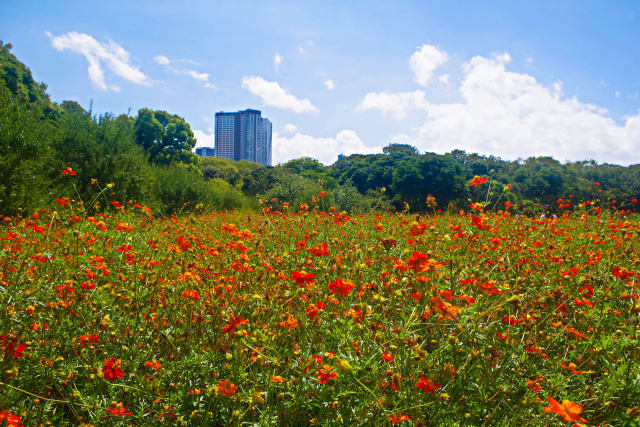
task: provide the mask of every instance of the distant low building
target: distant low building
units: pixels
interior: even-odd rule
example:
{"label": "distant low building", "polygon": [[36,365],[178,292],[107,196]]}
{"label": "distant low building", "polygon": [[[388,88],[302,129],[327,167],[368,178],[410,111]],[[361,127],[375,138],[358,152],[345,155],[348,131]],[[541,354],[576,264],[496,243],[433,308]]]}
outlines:
{"label": "distant low building", "polygon": [[215,148],[217,156],[233,160],[246,160],[259,163],[266,166],[270,166],[272,161],[272,124],[268,119],[262,118],[259,110],[248,109],[243,111],[233,112],[218,112],[215,116]]}
{"label": "distant low building", "polygon": [[216,152],[215,148],[209,147],[199,147],[195,149],[195,151],[198,156],[205,157],[214,157],[216,156]]}

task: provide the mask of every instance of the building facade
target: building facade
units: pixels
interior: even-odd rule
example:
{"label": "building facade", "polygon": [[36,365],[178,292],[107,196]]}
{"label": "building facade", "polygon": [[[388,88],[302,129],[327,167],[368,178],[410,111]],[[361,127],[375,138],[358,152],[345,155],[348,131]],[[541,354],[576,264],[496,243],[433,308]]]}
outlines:
{"label": "building facade", "polygon": [[272,159],[272,124],[268,119],[262,118],[259,110],[248,109],[243,111],[233,112],[218,112],[215,116],[215,148],[217,156],[233,160],[246,160],[259,163],[270,167]]}
{"label": "building facade", "polygon": [[215,151],[215,149],[211,147],[199,147],[195,149],[195,151],[198,156],[205,157],[214,157],[216,156]]}

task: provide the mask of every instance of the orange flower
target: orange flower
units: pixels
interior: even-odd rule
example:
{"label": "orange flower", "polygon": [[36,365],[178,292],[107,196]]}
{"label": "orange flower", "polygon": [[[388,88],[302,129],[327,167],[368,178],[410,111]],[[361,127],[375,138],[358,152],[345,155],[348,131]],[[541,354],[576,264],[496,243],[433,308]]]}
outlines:
{"label": "orange flower", "polygon": [[132,412],[126,410],[130,407],[126,406],[122,406],[124,405],[121,403],[119,403],[114,407],[107,408],[108,412],[110,412],[112,415],[117,416],[132,415]]}
{"label": "orange flower", "polygon": [[224,396],[228,397],[232,397],[235,395],[237,388],[233,383],[231,383],[227,380],[223,381],[219,381],[218,387],[218,391]]}
{"label": "orange flower", "polygon": [[538,393],[542,390],[542,387],[540,383],[543,379],[543,377],[539,375],[538,375],[536,379],[537,380],[531,380],[527,379],[527,387],[533,391],[533,392]]}
{"label": "orange flower", "polygon": [[420,377],[419,381],[415,384],[416,387],[421,389],[426,393],[431,393],[435,396],[435,389],[436,389],[440,388],[440,384],[436,382],[432,382],[428,377]]}
{"label": "orange flower", "polygon": [[148,361],[144,363],[144,366],[151,368],[155,370],[159,370],[161,368],[161,364],[156,360],[152,360],[154,361]]}
{"label": "orange flower", "polygon": [[270,380],[275,383],[281,383],[286,381],[283,377],[279,376],[274,376],[270,377]]}
{"label": "orange flower", "polygon": [[554,413],[561,416],[564,420],[569,422],[576,421],[584,423],[589,421],[579,416],[579,415],[583,410],[583,406],[577,404],[573,402],[567,400],[563,400],[561,404],[557,401],[552,398],[549,395],[547,399],[550,405],[549,407],[543,407],[544,412],[549,413]]}
{"label": "orange flower", "polygon": [[337,372],[334,370],[332,366],[325,364],[317,371],[316,378],[323,384],[327,383],[328,380],[338,378]]}
{"label": "orange flower", "polygon": [[487,182],[487,178],[475,175],[473,179],[469,184],[470,187],[476,187],[483,184]]}
{"label": "orange flower", "polygon": [[328,244],[326,243],[322,243],[310,249],[309,252],[313,255],[317,257],[322,256],[328,256],[330,255],[328,251]]}
{"label": "orange flower", "polygon": [[223,327],[222,330],[223,333],[228,333],[230,337],[231,336],[232,336],[235,329],[238,326],[249,323],[249,321],[234,314],[232,314],[232,316],[228,319],[228,323],[227,326]]}
{"label": "orange flower", "polygon": [[404,414],[393,414],[395,415],[391,415],[387,418],[392,422],[390,423],[395,424],[399,423],[403,421],[410,421],[412,420],[408,415]]}
{"label": "orange flower", "polygon": [[77,175],[77,172],[73,170],[69,165],[68,167],[61,172],[66,175],[70,175],[72,176]]}
{"label": "orange flower", "polygon": [[306,311],[306,315],[312,320],[314,320],[317,316],[318,315],[320,310],[322,310],[327,307],[326,306],[322,301],[318,301],[318,303],[316,304],[311,304],[307,307]]}
{"label": "orange flower", "polygon": [[23,427],[22,425],[18,425],[21,423],[21,419],[16,415],[11,413],[11,410],[5,410],[1,412],[0,413],[0,423],[1,423],[6,420],[7,426],[16,427]]}

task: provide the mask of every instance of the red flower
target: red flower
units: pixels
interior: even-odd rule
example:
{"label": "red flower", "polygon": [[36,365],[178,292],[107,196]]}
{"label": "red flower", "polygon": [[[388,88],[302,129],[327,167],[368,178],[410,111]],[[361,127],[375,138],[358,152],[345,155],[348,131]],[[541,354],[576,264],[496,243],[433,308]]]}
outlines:
{"label": "red flower", "polygon": [[108,412],[115,416],[133,415],[132,414],[132,412],[126,410],[130,407],[126,406],[122,406],[124,405],[121,403],[119,403],[114,407],[107,408]]}
{"label": "red flower", "polygon": [[577,366],[573,363],[569,363],[569,365],[565,364],[562,360],[558,363],[564,368],[571,371],[572,372],[577,375],[583,374],[583,372],[576,369]]}
{"label": "red flower", "polygon": [[339,278],[335,281],[330,281],[329,289],[332,294],[338,294],[342,297],[347,297],[354,287],[353,282],[347,279],[341,279]]}
{"label": "red flower", "polygon": [[306,311],[306,315],[312,320],[314,320],[317,316],[318,315],[320,310],[323,310],[326,306],[322,301],[318,301],[318,303],[316,304],[311,304],[307,307]]}
{"label": "red flower", "polygon": [[73,170],[69,165],[68,167],[61,172],[66,175],[70,175],[72,176],[77,175],[77,172]]}
{"label": "red flower", "polygon": [[63,207],[65,207],[68,203],[68,201],[63,199],[57,198],[54,200],[57,204],[58,203]]}
{"label": "red flower", "polygon": [[115,207],[118,208],[122,207],[121,203],[119,201],[115,201],[115,200],[110,203]]}
{"label": "red flower", "polygon": [[533,392],[538,393],[542,390],[542,387],[540,383],[544,378],[542,376],[538,375],[536,379],[537,380],[531,380],[527,379],[527,387],[533,391]]}
{"label": "red flower", "polygon": [[236,327],[245,324],[249,323],[248,319],[244,319],[234,314],[228,319],[228,323],[227,326],[223,327],[222,332],[224,333],[228,333],[230,336],[234,334],[233,333]]}
{"label": "red flower", "polygon": [[4,421],[6,421],[8,427],[25,427],[22,425],[18,425],[21,423],[21,419],[16,415],[11,413],[11,410],[7,409],[8,410],[1,411],[0,414],[0,424]]}
{"label": "red flower", "polygon": [[412,256],[407,260],[407,267],[417,273],[423,273],[427,272],[433,268],[436,264],[434,260],[430,260],[428,254],[414,251]]}
{"label": "red flower", "polygon": [[381,356],[385,362],[389,363],[394,359],[394,355],[390,353],[386,352],[381,355]]}
{"label": "red flower", "polygon": [[25,344],[18,345],[16,341],[13,341],[11,337],[3,334],[0,338],[0,347],[5,347],[6,345],[5,352],[5,356],[9,357],[13,356],[16,359],[22,357],[22,354],[26,347]]}
{"label": "red flower", "polygon": [[8,422],[7,423],[7,427],[25,427],[22,425],[18,425],[22,422],[19,417],[15,414],[11,414],[11,409],[7,409],[7,410],[0,412],[0,424],[4,421]]}
{"label": "red flower", "polygon": [[335,379],[338,377],[337,373],[333,368],[332,366],[324,364],[318,371],[316,375],[316,378],[323,384],[327,383],[327,381],[331,379]]}
{"label": "red flower", "polygon": [[425,393],[431,393],[435,396],[435,389],[436,389],[440,388],[440,384],[436,382],[432,382],[428,377],[420,377],[419,382],[414,385],[418,388],[422,389]]}
{"label": "red flower", "polygon": [[320,256],[326,256],[330,255],[328,251],[328,244],[326,243],[322,243],[310,249],[309,252],[313,255],[317,257]]}
{"label": "red flower", "polygon": [[121,368],[121,359],[115,359],[115,357],[112,357],[105,361],[103,365],[102,372],[107,380],[112,382],[124,375],[124,371]]}
{"label": "red flower", "polygon": [[393,414],[395,415],[391,415],[387,418],[392,422],[390,423],[395,424],[399,423],[403,421],[410,421],[412,420],[408,415],[404,414]]}
{"label": "red flower", "polygon": [[159,370],[161,368],[161,364],[156,360],[152,360],[154,361],[148,361],[144,363],[145,366],[151,368],[155,370]]}
{"label": "red flower", "polygon": [[195,301],[199,301],[200,299],[199,295],[199,291],[193,290],[186,290],[181,293],[181,297],[186,298],[190,298],[194,300]]}
{"label": "red flower", "polygon": [[223,380],[225,381],[219,381],[218,386],[218,391],[224,396],[228,397],[232,397],[235,395],[237,388],[235,385],[227,380]]}
{"label": "red flower", "polygon": [[291,271],[291,276],[290,278],[295,281],[298,286],[302,286],[306,283],[311,283],[315,282],[314,276],[315,277],[314,273],[307,273],[304,271],[299,272],[297,271]]}
{"label": "red flower", "polygon": [[473,179],[469,184],[470,187],[476,187],[483,184],[487,182],[487,178],[479,176],[476,175]]}

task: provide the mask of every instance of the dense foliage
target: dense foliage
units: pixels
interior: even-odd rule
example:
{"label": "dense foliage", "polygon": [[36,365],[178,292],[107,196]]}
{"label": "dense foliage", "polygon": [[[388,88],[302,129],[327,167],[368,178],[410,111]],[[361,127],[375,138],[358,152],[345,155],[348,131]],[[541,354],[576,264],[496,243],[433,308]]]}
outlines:
{"label": "dense foliage", "polygon": [[[10,45],[0,44],[0,213],[7,215],[23,215],[39,207],[50,206],[61,193],[83,202],[85,209],[91,212],[100,210],[106,198],[145,202],[155,213],[169,214],[205,206],[212,208],[235,208],[251,205],[238,187],[214,176],[205,177],[197,164],[198,158],[191,151],[195,143],[191,128],[181,117],[164,112],[142,109],[136,117],[105,115],[94,117],[74,101],[65,101],[59,105],[52,103],[45,92],[46,86],[35,84],[29,70],[10,53]],[[68,168],[75,172],[75,180],[71,181],[59,172]]]}

